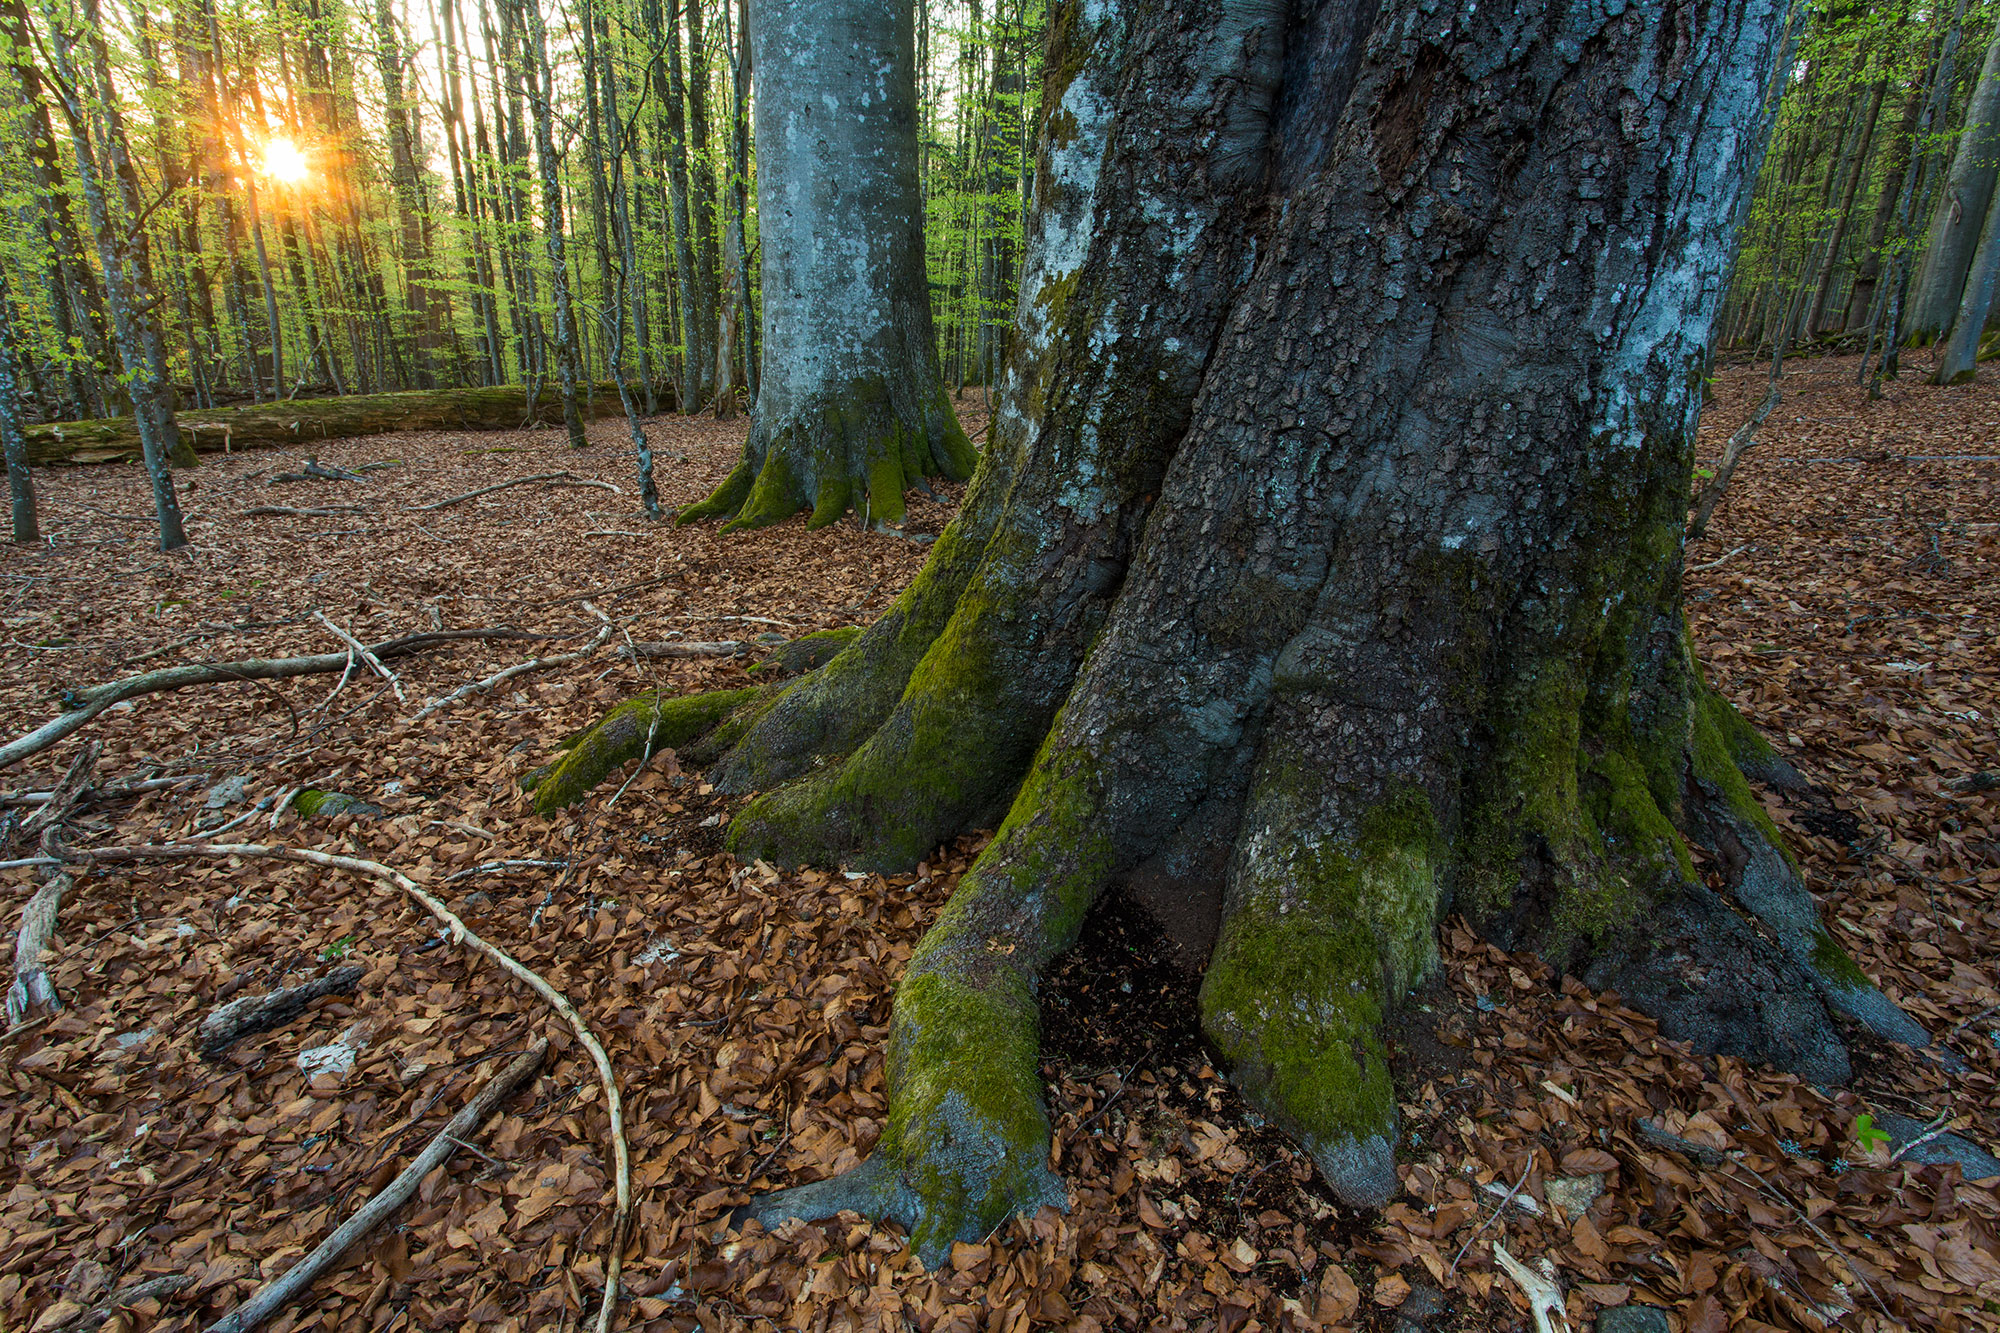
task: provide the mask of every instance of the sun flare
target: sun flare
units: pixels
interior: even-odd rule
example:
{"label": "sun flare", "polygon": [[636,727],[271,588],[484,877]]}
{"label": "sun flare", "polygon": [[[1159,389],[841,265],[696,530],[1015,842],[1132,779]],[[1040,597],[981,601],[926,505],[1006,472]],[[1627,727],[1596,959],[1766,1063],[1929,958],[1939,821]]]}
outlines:
{"label": "sun flare", "polygon": [[265,143],[263,169],[266,174],[276,180],[288,184],[296,183],[304,179],[309,168],[303,151],[288,137],[278,136],[270,139]]}

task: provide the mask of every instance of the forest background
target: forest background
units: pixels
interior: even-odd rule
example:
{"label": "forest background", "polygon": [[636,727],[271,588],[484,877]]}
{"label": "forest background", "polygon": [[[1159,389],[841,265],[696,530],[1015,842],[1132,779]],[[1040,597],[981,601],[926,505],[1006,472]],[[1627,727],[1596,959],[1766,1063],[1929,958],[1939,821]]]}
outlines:
{"label": "forest background", "polygon": [[[0,103],[0,350],[11,353],[21,422],[125,415],[145,369],[120,359],[116,305],[156,337],[171,407],[186,409],[347,393],[519,385],[532,394],[552,386],[561,339],[589,381],[624,380],[640,409],[731,410],[757,387],[759,277],[747,0],[0,0],[0,48],[10,95]],[[2000,242],[1984,246],[2000,157],[2000,4],[1802,5],[1777,124],[1716,341],[1723,353],[1811,348],[1870,353],[1862,373],[1894,374],[1900,347],[1943,338],[1974,304],[1973,351],[1986,328]],[[955,387],[995,383],[1011,320],[1019,246],[1032,181],[1046,0],[922,0],[916,14],[926,255],[942,370]],[[107,283],[107,261],[137,281]]]}

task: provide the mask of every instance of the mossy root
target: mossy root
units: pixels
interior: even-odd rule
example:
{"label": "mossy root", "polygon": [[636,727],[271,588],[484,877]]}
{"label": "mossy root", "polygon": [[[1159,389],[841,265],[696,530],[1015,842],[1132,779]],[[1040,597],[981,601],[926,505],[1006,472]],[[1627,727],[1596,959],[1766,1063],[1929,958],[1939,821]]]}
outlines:
{"label": "mossy root", "polygon": [[773,687],[756,686],[676,697],[647,692],[616,706],[605,718],[569,744],[563,757],[522,784],[534,793],[534,808],[548,815],[577,802],[620,766],[633,759],[643,760],[664,749],[680,749],[702,738]]}

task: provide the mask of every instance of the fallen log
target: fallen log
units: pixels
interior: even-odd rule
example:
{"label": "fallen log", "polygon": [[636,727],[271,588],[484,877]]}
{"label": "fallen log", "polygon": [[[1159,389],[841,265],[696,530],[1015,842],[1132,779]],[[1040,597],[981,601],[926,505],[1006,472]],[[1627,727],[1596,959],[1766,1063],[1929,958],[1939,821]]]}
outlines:
{"label": "fallen log", "polygon": [[354,993],[366,970],[359,965],[350,965],[300,985],[231,1000],[210,1013],[200,1025],[198,1049],[205,1059],[218,1060],[233,1044],[242,1038],[279,1028],[299,1015],[315,1000],[329,995]]}
{"label": "fallen log", "polygon": [[343,1253],[407,1202],[427,1175],[448,1160],[464,1139],[475,1133],[497,1107],[539,1070],[548,1052],[548,1040],[540,1038],[484,1085],[476,1096],[447,1123],[408,1167],[365,1203],[310,1254],[263,1287],[248,1300],[208,1327],[207,1333],[247,1333],[298,1298],[316,1278],[333,1266]]}
{"label": "fallen log", "polygon": [[[64,694],[62,701],[67,711],[39,728],[0,746],[0,770],[62,741],[118,702],[143,695],[188,686],[247,680],[262,681],[341,671],[351,660],[349,651],[278,659],[252,659],[220,664],[189,664],[167,668]],[[398,657],[453,641],[480,639],[544,639],[550,636],[503,627],[499,628],[420,633],[372,645],[367,649],[378,659]]]}
{"label": "fallen log", "polygon": [[[561,404],[555,389],[542,390],[530,414],[524,386],[513,386],[341,396],[178,413],[179,437],[200,452],[227,452],[403,431],[445,429],[476,430],[513,429],[560,420]],[[37,424],[24,428],[30,466],[134,461],[140,454],[136,425],[132,417]],[[578,405],[588,419],[622,412],[615,386],[601,382]],[[670,391],[662,411],[672,411]]]}

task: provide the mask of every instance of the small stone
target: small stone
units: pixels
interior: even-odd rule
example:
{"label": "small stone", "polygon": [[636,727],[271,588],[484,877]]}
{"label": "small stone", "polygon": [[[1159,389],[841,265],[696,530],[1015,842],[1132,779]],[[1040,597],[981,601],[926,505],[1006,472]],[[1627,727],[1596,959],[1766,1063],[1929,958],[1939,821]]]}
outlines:
{"label": "small stone", "polygon": [[1671,1325],[1665,1313],[1654,1307],[1638,1305],[1626,1305],[1599,1312],[1597,1319],[1597,1333],[1671,1333]]}
{"label": "small stone", "polygon": [[248,777],[240,775],[220,781],[208,790],[206,796],[206,807],[211,810],[242,802],[245,797]]}
{"label": "small stone", "polygon": [[1561,1208],[1569,1218],[1581,1217],[1605,1191],[1605,1175],[1600,1172],[1576,1177],[1553,1177],[1544,1181],[1544,1192],[1549,1202]]}
{"label": "small stone", "polygon": [[494,906],[494,899],[489,895],[483,892],[476,891],[467,895],[463,901],[465,906],[481,908]]}

